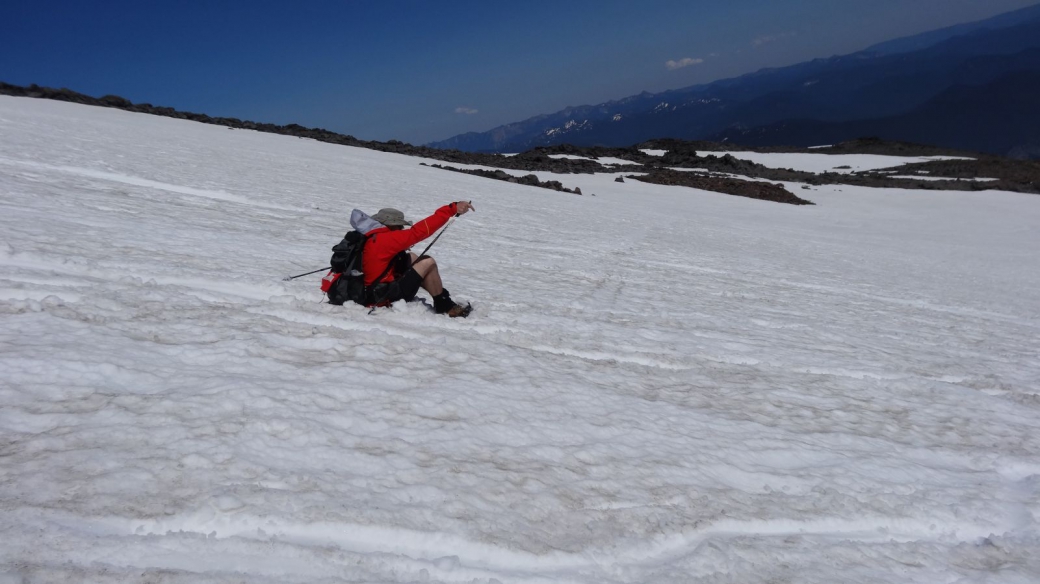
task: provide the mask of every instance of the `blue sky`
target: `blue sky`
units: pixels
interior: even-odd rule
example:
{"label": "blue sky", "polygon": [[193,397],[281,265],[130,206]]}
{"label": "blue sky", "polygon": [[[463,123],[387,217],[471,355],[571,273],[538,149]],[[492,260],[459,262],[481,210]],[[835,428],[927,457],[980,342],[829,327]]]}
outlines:
{"label": "blue sky", "polygon": [[1035,4],[1037,0],[645,0],[479,2],[223,1],[195,2],[3,0],[0,4],[0,81],[66,87],[92,95],[117,94],[134,101],[259,121],[322,127],[368,139],[399,139],[419,144],[468,131],[479,131],[567,107],[687,86],[770,67],[859,50],[877,42],[986,17]]}

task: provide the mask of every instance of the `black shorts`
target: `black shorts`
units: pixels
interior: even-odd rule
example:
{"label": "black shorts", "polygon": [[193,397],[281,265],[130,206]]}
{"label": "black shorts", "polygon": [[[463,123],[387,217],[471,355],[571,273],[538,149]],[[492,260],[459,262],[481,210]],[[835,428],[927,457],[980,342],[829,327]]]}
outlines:
{"label": "black shorts", "polygon": [[378,284],[371,287],[369,291],[369,299],[368,305],[390,303],[403,299],[407,301],[413,300],[421,286],[423,278],[413,268],[409,268],[403,275],[392,282],[388,284]]}

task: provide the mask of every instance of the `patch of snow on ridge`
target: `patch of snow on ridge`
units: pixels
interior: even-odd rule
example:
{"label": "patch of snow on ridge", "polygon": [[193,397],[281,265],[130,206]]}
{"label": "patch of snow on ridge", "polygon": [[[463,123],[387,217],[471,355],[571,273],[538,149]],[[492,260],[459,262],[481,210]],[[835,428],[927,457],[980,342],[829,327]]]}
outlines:
{"label": "patch of snow on ridge", "polygon": [[639,164],[629,160],[615,157],[604,157],[597,158],[599,162],[604,165],[626,165]]}
{"label": "patch of snow on ridge", "polygon": [[641,149],[641,153],[642,152],[648,155],[655,156],[664,156],[669,150],[649,149]]}
{"label": "patch of snow on ridge", "polygon": [[603,165],[620,165],[639,164],[634,162],[619,158],[613,157],[606,157],[594,158],[568,154],[550,154],[549,157],[556,159],[583,160],[598,162]]}
{"label": "patch of snow on ridge", "polygon": [[[0,486],[0,581],[343,582],[632,582],[723,581],[914,582],[1037,581],[1040,451],[1040,334],[1040,201],[1034,195],[813,186],[809,208],[593,175],[534,174],[598,196],[576,196],[424,167],[411,157],[70,103],[0,96],[0,443],[4,444]],[[414,302],[379,310],[323,304],[316,275],[284,283],[280,277],[321,267],[348,226],[349,210],[397,207],[415,221],[448,201],[473,199],[477,211],[456,220],[432,250],[453,297],[475,303],[469,320],[449,320]]]}
{"label": "patch of snow on ridge", "polygon": [[1000,180],[996,178],[955,178],[930,176],[910,175],[890,175],[886,178],[931,181],[962,181],[985,182],[992,182]]}
{"label": "patch of snow on ridge", "polygon": [[[858,171],[873,170],[908,164],[938,160],[969,160],[971,158],[942,156],[920,157],[905,157],[863,154],[837,154],[791,153],[725,152],[698,151],[697,156],[724,156],[728,154],[740,159],[751,161],[772,168],[789,168],[794,170],[817,173],[834,172],[847,174]],[[840,166],[851,167],[846,169]]]}

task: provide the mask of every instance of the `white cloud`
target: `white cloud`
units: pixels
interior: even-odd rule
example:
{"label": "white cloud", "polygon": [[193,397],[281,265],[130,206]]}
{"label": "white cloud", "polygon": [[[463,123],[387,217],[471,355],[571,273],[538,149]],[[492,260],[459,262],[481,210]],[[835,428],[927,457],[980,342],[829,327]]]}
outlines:
{"label": "white cloud", "polygon": [[757,47],[780,40],[792,37],[797,36],[797,32],[786,32],[772,35],[763,35],[752,40],[752,46]]}
{"label": "white cloud", "polygon": [[664,65],[670,70],[674,70],[703,63],[705,60],[698,58],[690,58],[688,57],[677,60],[668,60]]}
{"label": "white cloud", "polygon": [[456,114],[465,114],[470,115],[477,114],[478,110],[473,108],[465,107],[458,107],[454,110]]}

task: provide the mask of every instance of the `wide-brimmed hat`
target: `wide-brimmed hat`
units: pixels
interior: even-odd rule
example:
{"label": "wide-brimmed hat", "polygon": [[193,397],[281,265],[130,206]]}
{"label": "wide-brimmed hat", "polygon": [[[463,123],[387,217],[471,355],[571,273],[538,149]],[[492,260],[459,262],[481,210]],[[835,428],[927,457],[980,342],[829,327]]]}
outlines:
{"label": "wide-brimmed hat", "polygon": [[405,220],[405,217],[402,211],[392,208],[383,208],[371,217],[374,220],[386,226],[411,226],[412,222]]}

